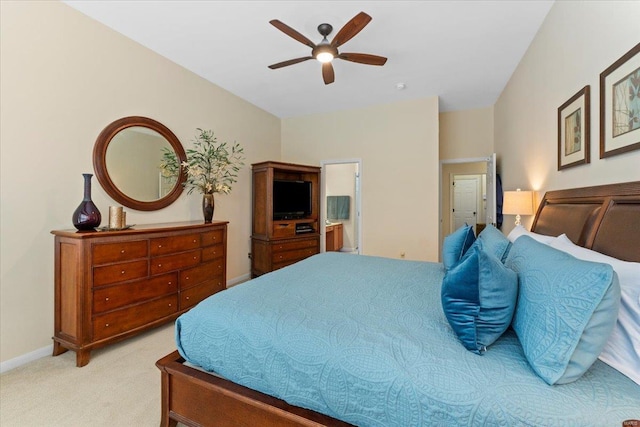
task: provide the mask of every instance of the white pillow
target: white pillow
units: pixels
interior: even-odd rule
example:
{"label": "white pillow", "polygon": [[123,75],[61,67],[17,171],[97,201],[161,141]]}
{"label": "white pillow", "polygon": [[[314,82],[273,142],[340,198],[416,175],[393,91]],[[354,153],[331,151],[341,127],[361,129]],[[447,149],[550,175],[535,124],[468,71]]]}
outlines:
{"label": "white pillow", "polygon": [[617,274],[621,290],[621,302],[617,321],[613,331],[599,358],[604,362],[616,369],[640,385],[640,263],[623,261],[576,245],[564,234],[555,239],[550,246],[563,251],[583,260],[610,264]]}
{"label": "white pillow", "polygon": [[512,243],[519,237],[523,235],[526,235],[541,243],[548,244],[552,242],[556,237],[544,235],[528,231],[521,225],[517,225],[509,234],[507,237]]}

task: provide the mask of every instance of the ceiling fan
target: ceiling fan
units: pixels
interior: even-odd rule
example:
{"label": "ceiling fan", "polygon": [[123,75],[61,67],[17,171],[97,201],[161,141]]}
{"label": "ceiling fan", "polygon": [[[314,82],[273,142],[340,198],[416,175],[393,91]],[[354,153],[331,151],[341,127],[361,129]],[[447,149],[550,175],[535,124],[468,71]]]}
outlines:
{"label": "ceiling fan", "polygon": [[323,36],[323,40],[317,45],[295,30],[278,20],[270,20],[271,24],[292,38],[308,46],[312,49],[311,56],[307,56],[293,59],[274,64],[269,66],[270,69],[276,69],[295,64],[312,59],[316,59],[322,63],[322,72],[324,83],[329,84],[334,82],[334,70],[331,61],[335,58],[358,63],[381,66],[386,63],[387,58],[370,54],[356,53],[339,53],[338,48],[359,33],[372,19],[370,16],[363,12],[360,12],[342,27],[330,43],[326,38],[332,32],[333,28],[330,24],[324,23],[318,26],[319,33]]}

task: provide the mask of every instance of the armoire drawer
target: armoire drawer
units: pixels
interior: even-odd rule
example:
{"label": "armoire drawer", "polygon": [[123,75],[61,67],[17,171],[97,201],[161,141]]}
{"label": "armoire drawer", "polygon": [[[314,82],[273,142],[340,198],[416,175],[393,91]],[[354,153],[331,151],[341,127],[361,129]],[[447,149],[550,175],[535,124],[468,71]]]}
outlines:
{"label": "armoire drawer", "polygon": [[148,272],[148,260],[142,260],[97,267],[95,267],[93,271],[93,285],[94,287],[131,280],[142,278],[146,277]]}
{"label": "armoire drawer", "polygon": [[101,315],[97,315],[94,319],[93,326],[94,340],[98,340],[116,335],[120,333],[125,332],[170,315],[178,311],[178,295],[174,294],[142,304],[127,307]]}
{"label": "armoire drawer", "polygon": [[132,260],[147,257],[148,253],[148,242],[145,240],[140,240],[136,241],[132,241],[112,243],[102,243],[93,245],[92,254],[93,264],[96,265],[122,261]]}
{"label": "armoire drawer", "polygon": [[94,290],[93,297],[93,307],[94,313],[99,314],[129,305],[152,299],[161,296],[177,292],[178,288],[177,272],[151,278],[147,280],[141,280],[118,285],[105,287]]}
{"label": "armoire drawer", "polygon": [[161,257],[152,258],[150,270],[152,275],[155,275],[190,267],[199,264],[201,260],[201,251],[199,250],[169,255]]}
{"label": "armoire drawer", "polygon": [[307,248],[284,251],[274,251],[272,255],[272,259],[273,263],[279,263],[294,260],[300,260],[319,253],[317,247],[309,247]]}
{"label": "armoire drawer", "polygon": [[298,249],[309,248],[317,248],[318,244],[318,240],[314,239],[304,239],[302,240],[295,240],[284,242],[278,243],[274,243],[272,247],[274,253],[285,251],[289,251]]}

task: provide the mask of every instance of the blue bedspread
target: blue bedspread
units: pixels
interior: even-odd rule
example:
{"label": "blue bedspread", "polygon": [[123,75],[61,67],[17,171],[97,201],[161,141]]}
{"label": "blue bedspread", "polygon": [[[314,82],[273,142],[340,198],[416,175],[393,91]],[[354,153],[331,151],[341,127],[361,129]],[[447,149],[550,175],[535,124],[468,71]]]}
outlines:
{"label": "blue bedspread", "polygon": [[332,253],[324,253],[211,296],[176,321],[176,336],[179,352],[188,361],[242,385],[280,398],[291,404],[311,409],[359,426],[486,426],[548,425],[621,426],[624,419],[640,419],[640,387],[599,360],[580,380],[567,385],[549,386],[532,371],[513,332],[509,331],[481,356],[465,350],[450,328],[441,309],[440,288],[444,272],[441,264]]}

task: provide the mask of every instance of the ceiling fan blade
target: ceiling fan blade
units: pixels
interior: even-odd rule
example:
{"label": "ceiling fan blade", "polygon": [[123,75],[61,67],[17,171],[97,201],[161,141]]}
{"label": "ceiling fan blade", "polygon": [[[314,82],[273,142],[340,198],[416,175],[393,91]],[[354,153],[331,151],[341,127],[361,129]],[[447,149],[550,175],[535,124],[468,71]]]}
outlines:
{"label": "ceiling fan blade", "polygon": [[337,47],[347,42],[361,31],[372,19],[369,15],[363,12],[361,12],[354,17],[348,22],[344,25],[334,38],[331,43],[332,46]]}
{"label": "ceiling fan blade", "polygon": [[309,57],[302,57],[285,61],[268,66],[268,68],[272,69],[276,69],[295,64],[311,59],[315,59],[311,56],[307,56]]}
{"label": "ceiling fan blade", "polygon": [[278,20],[274,19],[274,20],[269,21],[272,25],[294,39],[312,48],[312,49],[317,46],[310,40],[298,32],[287,25]]}
{"label": "ceiling fan blade", "polygon": [[327,85],[333,83],[335,78],[333,66],[332,66],[331,62],[326,62],[328,63],[323,63],[322,68],[322,73],[325,85]]}
{"label": "ceiling fan blade", "polygon": [[338,55],[338,58],[349,61],[359,63],[370,65],[374,65],[381,66],[385,64],[387,60],[387,58],[380,56],[367,54],[357,53],[342,53]]}

